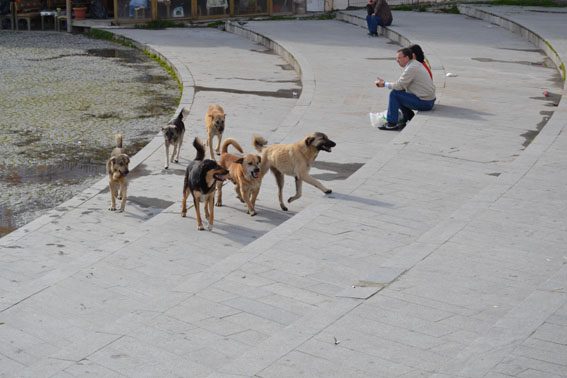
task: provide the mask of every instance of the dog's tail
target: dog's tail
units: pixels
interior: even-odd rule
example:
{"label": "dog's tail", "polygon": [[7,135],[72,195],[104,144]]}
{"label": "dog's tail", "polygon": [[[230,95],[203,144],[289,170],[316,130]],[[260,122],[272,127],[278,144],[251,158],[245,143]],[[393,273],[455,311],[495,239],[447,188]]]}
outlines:
{"label": "dog's tail", "polygon": [[198,160],[200,161],[204,160],[205,154],[205,149],[203,144],[201,140],[197,137],[194,138],[193,145],[196,150],[197,150],[197,154],[194,160]]}
{"label": "dog's tail", "polygon": [[123,139],[122,134],[116,134],[115,137],[115,143],[117,148],[122,148],[123,143]]}
{"label": "dog's tail", "polygon": [[183,125],[183,121],[186,116],[190,113],[190,108],[188,107],[183,107],[175,119],[169,121],[169,124],[178,125],[180,124]]}
{"label": "dog's tail", "polygon": [[183,122],[184,114],[183,110],[182,109],[174,121],[173,124],[177,124],[181,122],[181,123]]}
{"label": "dog's tail", "polygon": [[241,147],[235,139],[231,138],[227,138],[222,142],[221,149],[221,153],[227,153],[228,151],[228,147],[229,145],[233,145],[240,153],[243,153],[243,151]]}
{"label": "dog's tail", "polygon": [[254,136],[253,134],[253,140],[252,140],[254,148],[260,153],[268,142],[267,140],[260,136],[255,134]]}

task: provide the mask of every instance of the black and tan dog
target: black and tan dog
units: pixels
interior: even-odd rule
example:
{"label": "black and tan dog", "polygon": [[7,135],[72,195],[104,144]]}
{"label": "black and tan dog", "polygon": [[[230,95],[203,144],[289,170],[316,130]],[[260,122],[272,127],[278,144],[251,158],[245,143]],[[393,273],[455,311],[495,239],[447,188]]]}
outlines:
{"label": "black and tan dog", "polygon": [[318,132],[314,132],[298,142],[286,145],[280,144],[265,146],[268,142],[260,136],[256,135],[253,136],[253,144],[256,150],[262,153],[261,170],[263,175],[269,168],[275,176],[278,189],[278,197],[282,210],[287,211],[287,207],[283,204],[282,193],[284,182],[284,175],[294,176],[296,185],[296,194],[288,199],[289,203],[300,198],[302,194],[302,182],[304,181],[318,188],[328,195],[332,190],[327,188],[314,178],[309,175],[309,171],[318,155],[319,151],[331,152],[332,147],[336,147],[336,143],[329,139],[324,133]]}
{"label": "black and tan dog", "polygon": [[204,206],[205,217],[208,221],[208,229],[212,231],[214,216],[214,195],[217,181],[224,181],[229,172],[217,164],[215,160],[205,159],[205,149],[199,138],[194,138],[193,145],[198,152],[194,160],[190,162],[186,170],[184,182],[182,204],[182,217],[185,217],[187,212],[186,201],[190,194],[192,195],[196,214],[198,230],[204,230],[200,212],[200,203],[203,202]]}
{"label": "black and tan dog", "polygon": [[113,150],[109,159],[107,162],[106,169],[109,179],[109,185],[111,200],[111,204],[109,208],[112,211],[116,210],[116,198],[121,199],[121,205],[119,210],[120,212],[124,211],[127,195],[127,176],[129,172],[128,166],[130,159],[126,153],[122,146],[122,134],[115,134],[115,142],[116,146]]}
{"label": "black and tan dog", "polygon": [[[169,168],[169,161],[173,162],[178,163],[181,148],[185,131],[185,126],[183,121],[184,113],[188,112],[187,108],[183,108],[175,119],[171,121],[166,125],[161,127],[164,139],[165,157],[165,163],[164,168],[167,169]],[[170,160],[169,155],[169,147],[173,145],[173,152]]]}
{"label": "black and tan dog", "polygon": [[[241,147],[233,138],[227,138],[222,144],[219,165],[229,171],[229,178],[235,185],[235,192],[240,201],[246,203],[248,209],[248,213],[252,216],[256,215],[255,204],[261,186],[262,176],[260,169],[261,156],[254,154],[247,154],[243,156],[228,153],[228,146],[233,145],[240,153],[244,153]],[[216,206],[222,206],[222,183],[217,181],[217,195]]]}
{"label": "black and tan dog", "polygon": [[220,150],[222,135],[224,131],[225,127],[225,123],[226,115],[222,107],[218,105],[211,105],[207,107],[206,116],[207,142],[210,153],[210,158],[215,160],[213,153],[212,141],[214,136],[217,136],[218,140],[217,145],[215,149],[216,154],[220,156]]}

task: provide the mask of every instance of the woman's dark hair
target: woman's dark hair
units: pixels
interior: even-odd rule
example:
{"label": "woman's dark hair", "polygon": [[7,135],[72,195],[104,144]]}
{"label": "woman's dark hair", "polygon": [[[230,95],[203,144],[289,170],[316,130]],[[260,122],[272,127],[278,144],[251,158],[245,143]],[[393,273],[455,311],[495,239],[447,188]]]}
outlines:
{"label": "woman's dark hair", "polygon": [[416,57],[416,60],[419,62],[423,63],[424,61],[424,55],[423,51],[419,45],[415,44],[411,45],[410,44],[409,48]]}

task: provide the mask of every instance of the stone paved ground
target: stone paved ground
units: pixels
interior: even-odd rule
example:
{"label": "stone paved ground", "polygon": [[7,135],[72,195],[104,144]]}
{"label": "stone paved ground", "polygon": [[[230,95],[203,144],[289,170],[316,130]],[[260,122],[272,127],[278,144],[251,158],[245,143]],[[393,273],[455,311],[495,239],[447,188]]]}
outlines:
{"label": "stone paved ground", "polygon": [[180,93],[177,83],[159,64],[135,49],[79,35],[49,32],[22,32],[0,31],[0,59],[2,66],[0,83],[0,236],[38,217],[98,181],[104,174],[106,161],[114,143],[114,134],[120,131],[124,136],[124,144],[131,154],[136,152],[159,132],[159,125],[167,122],[175,111]]}
{"label": "stone paved ground", "polygon": [[[263,183],[258,216],[248,217],[234,198],[216,212],[214,232],[196,232],[194,216],[179,218],[180,173],[191,155],[185,150],[181,163],[163,172],[160,144],[156,138],[136,158],[131,187],[132,196],[123,215],[102,210],[107,200],[103,182],[1,240],[0,337],[8,342],[0,345],[0,376],[69,378],[74,376],[137,377],[387,377],[486,378],[565,377],[567,270],[564,252],[567,202],[563,196],[567,166],[564,156],[567,121],[564,101],[555,107],[541,94],[544,89],[566,92],[554,69],[545,66],[542,52],[515,34],[467,16],[396,12],[388,34],[423,43],[438,85],[438,104],[432,112],[419,113],[401,133],[383,132],[368,127],[367,111],[386,107],[388,93],[373,86],[373,75],[397,76],[399,69],[392,59],[398,46],[383,38],[367,38],[364,28],[334,21],[308,22],[251,22],[231,29],[252,39],[280,43],[301,67],[303,86],[300,99],[260,97],[244,90],[251,86],[255,93],[273,92],[273,86],[293,86],[269,51],[235,35],[213,30],[117,31],[168,56],[182,74],[185,88],[209,88],[185,93],[181,103],[192,108],[187,140],[202,133],[202,111],[211,100],[223,99],[238,126],[229,130],[250,149],[249,134],[259,131],[275,141],[292,141],[314,127],[337,138],[337,149],[320,157],[323,164],[312,171],[335,191],[327,197],[309,186],[287,214],[280,211],[274,200],[274,183],[269,175]],[[366,164],[342,181],[322,168],[358,160]],[[242,70],[225,77],[223,63],[235,63]],[[543,127],[538,128],[549,109],[555,109]]]}

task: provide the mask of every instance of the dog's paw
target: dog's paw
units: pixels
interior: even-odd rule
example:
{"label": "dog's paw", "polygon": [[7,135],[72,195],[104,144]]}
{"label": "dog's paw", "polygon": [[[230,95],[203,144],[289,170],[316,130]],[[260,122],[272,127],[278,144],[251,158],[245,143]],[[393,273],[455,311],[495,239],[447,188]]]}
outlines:
{"label": "dog's paw", "polygon": [[108,210],[113,211],[114,211],[117,209],[113,206],[112,206],[108,208]]}
{"label": "dog's paw", "polygon": [[178,163],[180,161],[176,159],[177,160],[175,160],[172,162]]}
{"label": "dog's paw", "polygon": [[213,230],[213,225],[211,224],[209,224],[207,228],[210,232],[211,231]]}
{"label": "dog's paw", "polygon": [[118,200],[122,200],[122,195],[118,195],[117,198]]}
{"label": "dog's paw", "polygon": [[166,170],[170,167],[167,165],[163,167],[165,168],[163,169],[167,169]]}
{"label": "dog's paw", "polygon": [[251,215],[249,216],[253,216],[257,215],[256,211],[254,210],[250,211],[247,212]]}
{"label": "dog's paw", "polygon": [[215,206],[220,207],[222,207],[223,206],[222,201],[217,201],[215,205]]}
{"label": "dog's paw", "polygon": [[281,209],[284,211],[288,211],[288,208],[282,204],[280,204]]}
{"label": "dog's paw", "polygon": [[329,194],[333,192],[332,191],[331,189],[326,189],[328,190],[324,191],[325,194]]}
{"label": "dog's paw", "polygon": [[186,217],[186,212],[182,212],[181,215],[182,217]]}
{"label": "dog's paw", "polygon": [[206,229],[202,226],[204,225],[198,225],[197,229],[199,230],[197,231],[202,231]]}
{"label": "dog's paw", "polygon": [[121,208],[116,210],[118,211],[116,212],[120,213],[124,212],[124,208]]}

